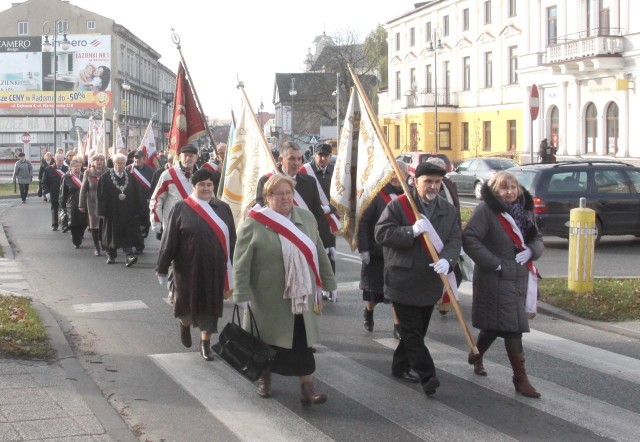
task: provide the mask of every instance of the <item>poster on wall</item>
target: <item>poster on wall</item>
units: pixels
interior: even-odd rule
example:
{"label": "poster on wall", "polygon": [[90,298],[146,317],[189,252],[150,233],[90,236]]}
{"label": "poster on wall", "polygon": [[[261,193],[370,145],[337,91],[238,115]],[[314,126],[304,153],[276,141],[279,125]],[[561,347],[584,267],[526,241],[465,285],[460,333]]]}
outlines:
{"label": "poster on wall", "polygon": [[[62,45],[62,36],[57,38],[55,53],[51,45],[46,45],[44,37],[0,37],[0,109],[52,109],[54,104],[54,88],[57,108],[78,109],[111,107],[111,36],[94,34],[78,35],[67,35],[68,48]],[[54,43],[50,35],[49,42]]]}

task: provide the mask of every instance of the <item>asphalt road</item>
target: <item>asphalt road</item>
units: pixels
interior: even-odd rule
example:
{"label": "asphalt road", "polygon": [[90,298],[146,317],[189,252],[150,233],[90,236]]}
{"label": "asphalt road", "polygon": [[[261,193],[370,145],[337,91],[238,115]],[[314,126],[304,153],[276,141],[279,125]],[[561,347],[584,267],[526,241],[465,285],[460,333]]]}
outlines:
{"label": "asphalt road", "polygon": [[[329,394],[328,404],[304,410],[299,404],[297,380],[274,375],[274,397],[269,400],[258,398],[254,386],[242,379],[218,359],[207,364],[195,352],[198,340],[194,332],[194,348],[188,351],[180,343],[177,323],[166,300],[166,290],[159,286],[153,272],[158,242],[151,238],[138,264],[127,270],[120,255],[117,265],[106,265],[104,257],[95,257],[88,242],[78,251],[73,248],[69,235],[50,231],[48,205],[32,197],[25,205],[13,203],[0,216],[16,254],[39,298],[57,318],[85,370],[142,441],[306,440],[397,441],[438,440],[636,440],[640,423],[640,350],[639,341],[539,314],[524,340],[529,376],[543,396],[539,401],[514,395],[508,361],[501,342],[496,342],[485,357],[489,377],[475,376],[466,361],[467,349],[454,315],[434,315],[427,339],[442,385],[434,397],[426,398],[418,386],[403,383],[390,376],[390,363],[394,342],[389,307],[382,305],[376,309],[374,333],[367,333],[362,326],[362,301],[357,285],[360,267],[358,257],[339,239],[338,279],[340,283],[339,302],[327,305],[321,321],[323,341],[317,352],[316,388]],[[596,274],[614,269],[619,274],[637,275],[637,264],[630,257],[639,240],[604,239],[598,253]],[[566,262],[566,241],[550,239],[540,264],[543,274],[562,274],[563,253]],[[468,282],[462,287],[461,306],[469,322],[471,299]],[[231,312],[231,304],[227,304],[224,324]]]}

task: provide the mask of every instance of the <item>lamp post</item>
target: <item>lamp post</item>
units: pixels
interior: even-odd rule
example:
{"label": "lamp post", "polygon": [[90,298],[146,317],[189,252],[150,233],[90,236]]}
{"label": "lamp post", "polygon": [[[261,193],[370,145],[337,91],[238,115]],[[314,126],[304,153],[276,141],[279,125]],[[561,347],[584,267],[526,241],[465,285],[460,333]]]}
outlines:
{"label": "lamp post", "polygon": [[[441,31],[438,26],[433,32],[431,36],[430,46],[428,50],[434,55],[434,113],[435,135],[435,152],[439,152],[439,134],[438,111],[438,92],[437,73],[438,69],[437,58],[438,52],[444,48],[441,41]],[[437,38],[437,43],[434,48],[434,42]]]}
{"label": "lamp post", "polygon": [[160,94],[161,99],[160,100],[160,106],[161,104],[160,113],[160,150],[165,150],[164,141],[164,136],[165,112],[165,108],[168,103],[165,91],[161,91]]}
{"label": "lamp post", "polygon": [[125,74],[125,78],[121,86],[124,92],[124,105],[123,114],[125,126],[125,148],[128,152],[128,147],[129,129],[128,125],[129,107],[129,92],[131,87],[127,80],[128,80],[128,74]]}
{"label": "lamp post", "polygon": [[340,135],[339,123],[340,119],[340,115],[339,98],[340,94],[339,93],[340,84],[339,82],[340,74],[338,71],[336,74],[336,88],[331,95],[335,96],[336,100],[336,143],[340,142],[339,141]]}
{"label": "lamp post", "polygon": [[262,112],[264,108],[263,100],[261,98],[261,102],[259,106],[259,124],[261,132],[264,132],[264,129],[262,119]]}
{"label": "lamp post", "polygon": [[[59,34],[63,34],[63,39],[60,43],[62,50],[67,51],[71,45],[67,38],[67,34],[69,30],[69,26],[66,20],[57,19],[52,22],[46,20],[43,24],[44,41],[42,45],[43,52],[49,52],[53,49],[52,75],[53,79],[53,138],[54,152],[57,148],[57,67],[58,63],[57,56],[58,38]],[[53,24],[52,42],[49,41],[49,34],[52,32],[51,27]]]}
{"label": "lamp post", "polygon": [[291,97],[291,139],[293,142],[294,138],[294,98],[297,94],[297,90],[295,88],[295,79],[292,75],[291,82],[291,86],[289,92],[289,93]]}

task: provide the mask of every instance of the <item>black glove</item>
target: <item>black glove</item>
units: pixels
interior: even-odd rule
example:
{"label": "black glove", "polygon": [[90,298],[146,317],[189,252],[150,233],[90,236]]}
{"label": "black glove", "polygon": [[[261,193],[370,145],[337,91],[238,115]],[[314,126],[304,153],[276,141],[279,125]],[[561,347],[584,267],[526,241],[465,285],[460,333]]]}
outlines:
{"label": "black glove", "polygon": [[156,239],[160,241],[162,237],[162,231],[158,232],[156,234]]}

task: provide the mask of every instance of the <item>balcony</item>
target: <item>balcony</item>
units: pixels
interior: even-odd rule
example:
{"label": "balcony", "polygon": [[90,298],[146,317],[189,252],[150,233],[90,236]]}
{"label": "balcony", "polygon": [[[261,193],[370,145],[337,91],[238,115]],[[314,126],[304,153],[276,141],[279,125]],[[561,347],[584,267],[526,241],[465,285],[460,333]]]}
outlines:
{"label": "balcony", "polygon": [[437,97],[437,105],[445,107],[458,107],[458,94],[446,88],[438,89],[436,94],[434,89],[426,89],[410,90],[405,93],[406,103],[406,108],[434,107],[435,105],[436,95]]}
{"label": "balcony", "polygon": [[552,68],[555,73],[566,74],[591,71],[597,69],[618,69],[624,66],[622,55],[624,44],[624,37],[617,35],[604,35],[588,36],[585,32],[557,39],[559,43],[547,47],[542,60],[543,64]]}

